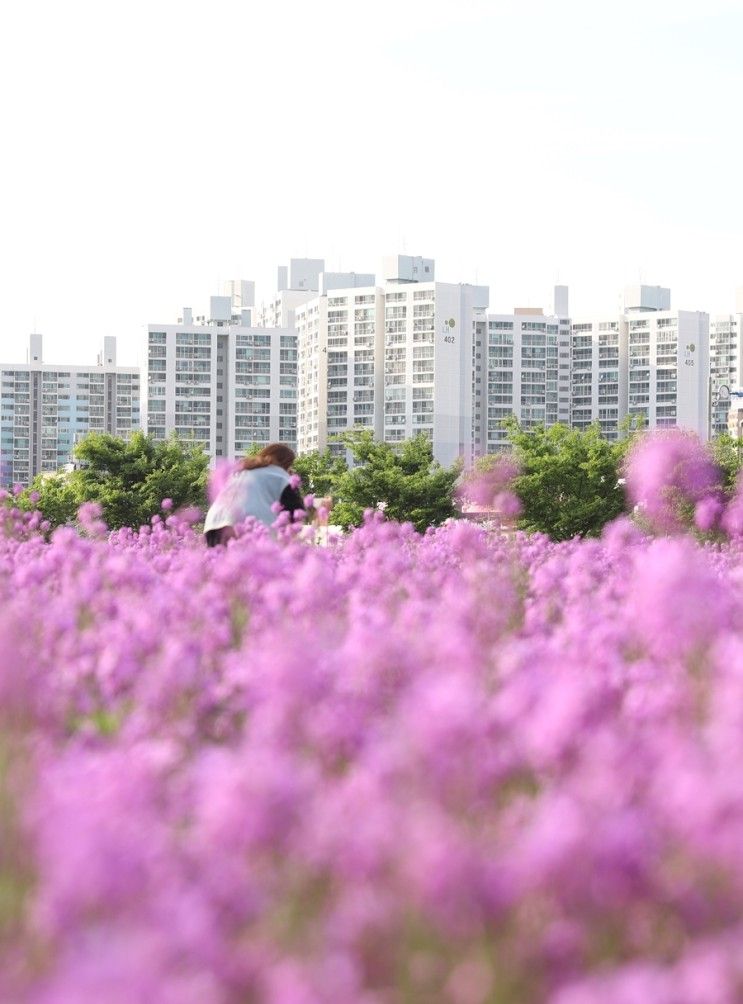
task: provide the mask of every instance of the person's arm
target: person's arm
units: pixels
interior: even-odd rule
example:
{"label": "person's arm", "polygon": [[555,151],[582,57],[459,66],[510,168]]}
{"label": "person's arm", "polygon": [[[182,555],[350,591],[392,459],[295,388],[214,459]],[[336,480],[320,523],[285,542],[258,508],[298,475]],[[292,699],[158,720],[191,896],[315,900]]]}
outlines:
{"label": "person's arm", "polygon": [[294,512],[298,510],[304,510],[304,505],[303,498],[297,490],[287,485],[282,492],[279,501],[283,509],[289,512],[293,520]]}

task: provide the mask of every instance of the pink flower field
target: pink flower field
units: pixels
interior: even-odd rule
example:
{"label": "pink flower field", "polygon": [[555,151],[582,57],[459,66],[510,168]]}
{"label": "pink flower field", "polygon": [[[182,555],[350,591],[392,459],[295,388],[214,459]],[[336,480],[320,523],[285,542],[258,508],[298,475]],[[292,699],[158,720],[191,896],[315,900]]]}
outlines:
{"label": "pink flower field", "polygon": [[[562,543],[455,521],[423,535],[377,516],[329,547],[312,547],[307,531],[247,529],[226,548],[207,549],[184,515],[166,511],[143,530],[108,533],[94,506],[81,513],[80,527],[46,533],[39,516],[22,515],[5,500],[0,535],[0,1000],[23,1004],[379,1004],[446,1002],[454,1004],[734,1004],[743,998],[743,554],[738,538],[743,502],[722,502],[706,450],[689,438],[644,439],[629,462],[629,488],[641,519],[610,524],[601,539]],[[681,519],[694,511],[704,538]]]}

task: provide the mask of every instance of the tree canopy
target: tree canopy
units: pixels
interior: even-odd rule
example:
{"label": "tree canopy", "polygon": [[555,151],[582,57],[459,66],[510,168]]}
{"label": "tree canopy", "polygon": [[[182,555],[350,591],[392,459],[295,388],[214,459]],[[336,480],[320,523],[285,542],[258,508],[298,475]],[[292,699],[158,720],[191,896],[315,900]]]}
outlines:
{"label": "tree canopy", "polygon": [[453,500],[453,487],[460,473],[459,465],[447,469],[434,461],[431,442],[422,434],[396,445],[376,441],[371,430],[357,429],[342,434],[338,439],[352,455],[355,465],[338,474],[333,481],[333,494],[337,500],[332,517],[333,523],[348,527],[361,523],[365,509],[381,507],[388,518],[400,521],[410,521],[420,531],[456,515]]}
{"label": "tree canopy", "polygon": [[[102,505],[104,519],[111,528],[142,525],[160,510],[162,499],[171,498],[176,509],[191,504],[205,510],[208,458],[200,448],[174,438],[155,442],[140,431],[126,440],[104,433],[89,433],[74,450],[81,467],[68,474],[38,476],[21,501],[28,507],[39,508],[53,526],[73,521],[81,503],[94,500]],[[598,424],[582,432],[559,425],[523,430],[514,419],[507,423],[509,438],[520,472],[510,486],[521,502],[522,512],[517,525],[527,531],[542,531],[557,540],[599,534],[605,524],[626,510],[621,469],[635,430],[627,425],[621,440],[614,442],[602,438]],[[354,459],[351,467],[331,449],[298,455],[295,466],[305,492],[334,499],[332,522],[347,527],[360,524],[366,509],[382,508],[389,519],[412,522],[420,532],[458,514],[454,504],[454,488],[462,470],[459,464],[446,469],[434,460],[431,441],[423,434],[395,445],[376,441],[370,429],[354,429],[340,435],[337,440]],[[723,435],[712,443],[716,459],[725,472],[726,488],[731,488],[740,466],[736,442]],[[475,466],[486,470],[495,457],[481,457]]]}
{"label": "tree canopy", "polygon": [[34,504],[54,526],[72,521],[79,506],[85,501],[95,501],[101,504],[105,521],[112,530],[124,526],[136,527],[149,522],[152,515],[159,512],[163,498],[172,498],[174,508],[192,505],[205,508],[208,457],[199,447],[171,438],[164,441],[154,441],[139,430],[126,440],[106,433],[90,432],[76,445],[73,456],[83,465],[72,472],[37,477],[26,494],[29,501],[32,492],[38,493],[39,499]]}
{"label": "tree canopy", "polygon": [[295,472],[300,475],[302,482],[302,487],[305,493],[313,493],[318,498],[335,496],[337,480],[348,470],[344,457],[335,455],[329,448],[321,451],[314,451],[298,455],[295,460],[294,467]]}
{"label": "tree canopy", "polygon": [[727,493],[733,492],[741,467],[741,460],[740,445],[738,439],[725,432],[715,437],[711,443],[712,453],[715,461],[723,472],[723,487]]}
{"label": "tree canopy", "polygon": [[524,506],[518,526],[526,531],[541,531],[556,540],[568,539],[576,535],[597,536],[606,523],[624,512],[625,502],[622,478],[622,465],[631,437],[627,435],[617,443],[602,438],[599,425],[593,425],[583,432],[560,425],[523,430],[514,420],[508,424],[509,439],[521,471],[511,486]]}

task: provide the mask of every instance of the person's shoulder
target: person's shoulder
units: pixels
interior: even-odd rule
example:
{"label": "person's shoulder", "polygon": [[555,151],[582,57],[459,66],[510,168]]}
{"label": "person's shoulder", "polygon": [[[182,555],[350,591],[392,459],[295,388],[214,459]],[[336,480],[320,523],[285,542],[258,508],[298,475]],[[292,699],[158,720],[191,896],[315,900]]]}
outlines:
{"label": "person's shoulder", "polygon": [[271,474],[272,476],[277,477],[288,484],[291,476],[284,468],[278,465],[270,465],[263,469]]}
{"label": "person's shoulder", "polygon": [[247,472],[252,475],[257,479],[275,484],[289,484],[290,476],[285,469],[277,465],[268,465],[251,469]]}

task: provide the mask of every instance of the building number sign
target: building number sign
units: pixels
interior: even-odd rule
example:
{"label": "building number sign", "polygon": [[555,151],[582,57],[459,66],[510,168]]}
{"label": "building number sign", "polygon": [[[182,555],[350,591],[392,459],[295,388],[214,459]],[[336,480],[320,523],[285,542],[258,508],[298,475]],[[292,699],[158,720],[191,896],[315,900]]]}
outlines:
{"label": "building number sign", "polygon": [[[444,325],[444,330],[445,332],[454,330],[455,325],[455,318],[450,318]],[[454,344],[455,338],[453,334],[447,333],[449,334],[444,334],[443,340],[445,343]]]}

